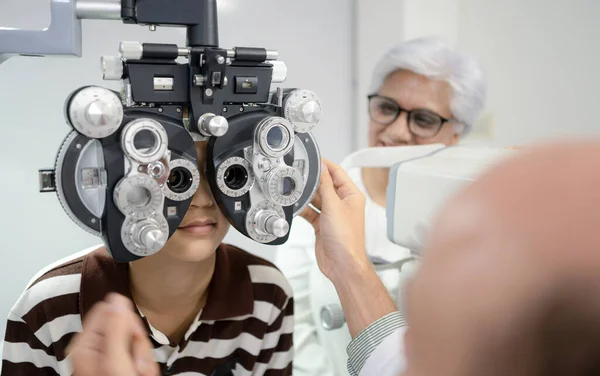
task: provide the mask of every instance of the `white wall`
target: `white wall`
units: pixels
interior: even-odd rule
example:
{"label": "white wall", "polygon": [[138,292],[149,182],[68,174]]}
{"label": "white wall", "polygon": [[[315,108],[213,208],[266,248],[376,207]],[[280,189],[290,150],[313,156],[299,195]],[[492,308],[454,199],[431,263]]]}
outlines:
{"label": "white wall", "polygon": [[[2,129],[0,148],[4,179],[0,189],[0,201],[3,214],[0,218],[0,335],[4,335],[4,321],[10,308],[26,284],[38,269],[58,259],[99,242],[97,238],[88,235],[71,221],[63,211],[55,195],[38,193],[38,168],[52,167],[59,145],[69,130],[62,115],[64,100],[71,91],[83,85],[94,84],[116,88],[113,83],[101,81],[99,62],[100,55],[115,55],[120,40],[135,40],[148,42],[185,43],[184,32],[176,29],[160,29],[153,33],[140,26],[125,25],[112,21],[85,21],[83,25],[84,58],[12,58],[0,65],[0,122]],[[298,86],[315,91],[322,99],[325,111],[322,124],[315,132],[324,156],[339,162],[351,149],[350,67],[351,45],[350,36],[351,8],[347,0],[305,0],[301,2],[289,0],[217,0],[221,10],[219,17],[221,47],[253,46],[279,50],[281,59],[288,65],[288,79],[284,87]],[[0,26],[43,28],[49,19],[49,0],[0,0]],[[269,258],[273,255],[271,247],[260,247],[237,234],[230,234],[226,240]]]}
{"label": "white wall", "polygon": [[473,133],[465,141],[504,145],[523,143],[571,135],[600,135],[596,109],[600,76],[598,69],[600,65],[600,23],[597,18],[600,13],[600,2],[596,0],[505,0],[358,0],[358,74],[355,113],[357,128],[353,146],[365,147],[368,121],[365,97],[372,70],[378,58],[392,45],[411,38],[435,34],[444,36],[462,50],[476,56],[487,70],[489,90],[488,103]]}
{"label": "white wall", "polygon": [[507,0],[503,1],[487,0],[459,0],[459,26],[458,39],[460,47],[476,54],[488,71],[489,93],[487,112],[494,124],[494,141],[500,144],[514,144],[572,135],[600,135],[600,122],[598,118],[598,91],[600,87],[600,21],[600,0]]}

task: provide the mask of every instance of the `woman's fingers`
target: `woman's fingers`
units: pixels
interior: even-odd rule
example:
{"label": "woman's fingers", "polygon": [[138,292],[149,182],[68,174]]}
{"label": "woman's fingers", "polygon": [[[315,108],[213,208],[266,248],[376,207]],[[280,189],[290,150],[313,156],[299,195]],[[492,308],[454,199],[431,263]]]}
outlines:
{"label": "woman's fingers", "polygon": [[341,200],[352,199],[356,196],[357,197],[361,196],[362,194],[356,186],[350,177],[342,167],[330,161],[324,159],[324,163],[327,167],[329,174],[338,196]]}
{"label": "woman's fingers", "polygon": [[317,191],[312,199],[310,204],[315,208],[316,208],[318,213],[319,212],[322,210],[322,197],[319,191],[317,189]]}
{"label": "woman's fingers", "polygon": [[344,170],[338,165],[323,158],[320,182],[318,190],[311,203],[317,210],[308,206],[300,215],[312,225],[318,233],[320,227],[318,227],[320,211],[324,210],[330,212],[337,209],[337,207],[341,201],[350,199],[351,201],[355,197],[361,197],[362,193],[358,189]]}
{"label": "woman's fingers", "polygon": [[303,218],[311,224],[315,230],[316,231],[318,231],[319,227],[319,213],[309,206],[307,206],[300,215]]}
{"label": "woman's fingers", "polygon": [[321,211],[326,210],[329,208],[333,208],[339,203],[340,199],[337,193],[331,176],[329,170],[329,166],[332,163],[323,159],[321,176],[320,183],[318,190],[321,200],[321,204],[319,208]]}

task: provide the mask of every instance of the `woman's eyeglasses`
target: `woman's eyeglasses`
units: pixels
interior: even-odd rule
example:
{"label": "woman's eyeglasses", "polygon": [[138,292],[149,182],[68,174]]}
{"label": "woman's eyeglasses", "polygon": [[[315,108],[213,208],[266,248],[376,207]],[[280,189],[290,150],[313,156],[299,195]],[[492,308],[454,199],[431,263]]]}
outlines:
{"label": "woman's eyeglasses", "polygon": [[386,126],[395,122],[402,112],[406,112],[408,117],[408,126],[411,133],[420,138],[428,138],[435,137],[439,132],[445,123],[452,120],[444,118],[429,110],[421,109],[406,110],[401,107],[394,100],[390,98],[378,95],[368,95],[369,103],[369,114],[372,120],[379,124]]}

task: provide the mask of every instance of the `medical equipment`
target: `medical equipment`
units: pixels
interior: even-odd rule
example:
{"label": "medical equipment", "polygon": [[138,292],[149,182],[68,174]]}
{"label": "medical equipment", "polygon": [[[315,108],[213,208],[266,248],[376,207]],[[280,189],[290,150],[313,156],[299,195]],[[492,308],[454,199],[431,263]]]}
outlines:
{"label": "medical equipment", "polygon": [[[441,144],[411,146],[366,148],[349,155],[341,164],[346,168],[354,167],[369,168],[379,167],[390,168],[386,199],[387,234],[390,241],[411,250],[412,257],[392,263],[382,262],[373,262],[376,270],[401,269],[405,265],[416,260],[428,237],[432,223],[443,207],[446,201],[463,188],[475,180],[483,173],[505,159],[519,152],[517,149],[479,146],[446,146]],[[344,314],[341,306],[337,302],[321,306],[320,317],[322,326],[327,330],[342,328],[345,322]]]}
{"label": "medical equipment", "polygon": [[66,137],[58,153],[54,168],[39,171],[41,192],[55,192],[66,213],[83,229],[102,238],[106,248],[117,261],[129,262],[158,252],[178,228],[200,183],[195,141],[207,140],[207,176],[211,190],[219,207],[233,227],[256,242],[277,245],[286,243],[293,217],[302,212],[316,193],[321,171],[320,151],[311,132],[321,119],[323,106],[315,93],[304,89],[271,89],[272,84],[282,84],[287,78],[287,66],[278,60],[278,52],[260,48],[239,47],[224,50],[218,46],[217,0],[51,0],[51,25],[43,30],[0,29],[0,63],[15,55],[30,56],[81,56],[81,22],[85,19],[120,20],[127,24],[148,25],[152,31],[161,26],[186,27],[186,46],[125,41],[120,44],[118,56],[105,56],[101,59],[102,79],[122,81],[122,91],[118,92],[97,86],[84,86],[73,91],[65,101],[64,116],[72,130]]}

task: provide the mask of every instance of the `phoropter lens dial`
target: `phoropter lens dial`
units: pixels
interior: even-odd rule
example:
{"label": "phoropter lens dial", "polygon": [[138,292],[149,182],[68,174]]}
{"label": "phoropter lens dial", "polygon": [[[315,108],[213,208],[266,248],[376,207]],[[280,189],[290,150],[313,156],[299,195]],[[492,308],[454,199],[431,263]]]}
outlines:
{"label": "phoropter lens dial", "polygon": [[289,166],[278,167],[269,172],[263,185],[263,193],[273,202],[282,206],[289,206],[295,204],[300,198],[304,190],[304,180],[299,170]]}
{"label": "phoropter lens dial", "polygon": [[231,157],[221,163],[217,169],[216,178],[217,184],[222,193],[230,197],[239,197],[247,193],[252,187],[254,183],[254,174],[251,165],[246,159],[239,157]]}
{"label": "phoropter lens dial", "polygon": [[117,185],[114,192],[114,197],[115,203],[119,210],[126,216],[131,216],[135,218],[146,218],[157,212],[161,212],[163,199],[161,188],[154,179],[147,175],[142,174],[138,174],[131,177],[126,178],[120,181]]}
{"label": "phoropter lens dial", "polygon": [[199,172],[195,164],[186,159],[176,159],[169,162],[170,174],[168,180],[163,186],[163,191],[166,197],[174,201],[184,201],[195,195],[200,183],[200,177]]}
{"label": "phoropter lens dial", "polygon": [[139,118],[128,123],[123,130],[121,137],[121,141],[122,147],[126,155],[137,162],[143,164],[148,164],[160,160],[168,152],[168,136],[163,126],[158,121],[145,118]]}
{"label": "phoropter lens dial", "polygon": [[255,133],[255,140],[259,147],[262,154],[272,158],[279,158],[284,156],[290,152],[294,145],[294,133],[292,125],[285,119],[278,117],[267,117],[260,122],[257,127]]}

